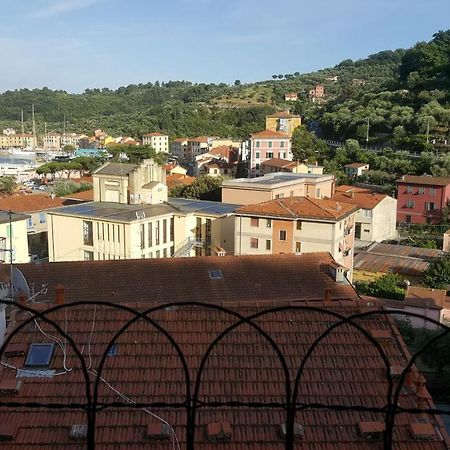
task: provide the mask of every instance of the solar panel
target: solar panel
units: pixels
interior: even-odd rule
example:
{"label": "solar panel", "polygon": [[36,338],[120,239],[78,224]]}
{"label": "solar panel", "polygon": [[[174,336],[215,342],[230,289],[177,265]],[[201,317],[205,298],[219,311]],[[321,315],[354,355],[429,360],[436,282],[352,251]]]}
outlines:
{"label": "solar panel", "polygon": [[54,343],[33,343],[30,347],[27,357],[26,356],[25,366],[30,367],[44,367],[49,365],[51,360],[54,349]]}

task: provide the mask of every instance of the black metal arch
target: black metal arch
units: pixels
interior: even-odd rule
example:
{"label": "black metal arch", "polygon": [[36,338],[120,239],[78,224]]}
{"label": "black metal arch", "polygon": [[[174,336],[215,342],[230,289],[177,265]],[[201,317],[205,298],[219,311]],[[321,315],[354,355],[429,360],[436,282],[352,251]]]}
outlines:
{"label": "black metal arch", "polygon": [[[13,337],[17,335],[27,325],[38,318],[51,326],[69,343],[80,362],[85,382],[86,404],[68,403],[0,402],[0,407],[58,408],[85,410],[88,424],[87,448],[95,450],[95,434],[96,414],[104,409],[113,407],[127,409],[150,407],[180,408],[186,410],[187,429],[186,434],[186,450],[193,450],[195,445],[194,437],[196,424],[196,415],[199,409],[205,407],[221,407],[280,408],[285,410],[287,430],[285,449],[294,450],[294,424],[297,411],[308,409],[348,410],[383,413],[385,417],[385,428],[383,446],[386,450],[392,448],[392,438],[396,415],[400,413],[422,414],[450,414],[439,409],[403,408],[398,405],[400,394],[407,373],[419,356],[440,339],[450,333],[450,327],[421,314],[395,310],[372,310],[346,316],[342,313],[314,306],[297,304],[268,308],[247,316],[220,305],[197,302],[177,302],[159,305],[139,311],[122,304],[92,300],[53,306],[44,311],[40,311],[9,301],[0,300],[0,304],[13,306],[32,315],[21,323],[9,334],[0,350],[0,358]],[[385,366],[388,385],[385,405],[381,408],[375,408],[362,405],[330,405],[297,401],[299,389],[307,362],[324,339],[334,330],[343,325],[351,326],[375,347]],[[132,404],[118,401],[104,403],[98,402],[98,391],[108,352],[117,339],[130,327],[139,320],[143,320],[153,328],[162,333],[175,351],[181,364],[185,381],[185,402],[137,402]],[[202,377],[210,354],[228,334],[244,324],[250,326],[268,343],[277,356],[284,374],[285,401],[281,402],[247,402],[236,400],[217,402],[204,402],[199,400]],[[73,339],[57,323],[47,316],[61,309],[87,305],[106,307],[128,312],[132,317],[114,333],[102,355],[97,369],[92,392],[89,371],[84,358]],[[158,311],[173,308],[198,307],[209,310],[221,311],[236,320],[215,337],[206,350],[197,369],[195,379],[191,380],[189,366],[180,346],[172,335],[151,316]],[[413,317],[422,318],[444,330],[425,344],[409,359],[402,372],[395,388],[390,369],[389,359],[379,342],[357,321],[377,315]],[[275,314],[291,310],[317,312],[337,321],[326,328],[313,342],[302,359],[292,388],[290,371],[285,356],[276,342],[256,321],[269,314]]]}

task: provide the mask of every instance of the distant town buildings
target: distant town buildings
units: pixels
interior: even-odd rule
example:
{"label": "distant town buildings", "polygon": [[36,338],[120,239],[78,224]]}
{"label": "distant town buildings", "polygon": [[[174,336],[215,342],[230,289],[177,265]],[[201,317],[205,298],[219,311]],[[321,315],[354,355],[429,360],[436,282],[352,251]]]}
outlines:
{"label": "distant town buildings", "polygon": [[356,163],[352,163],[344,165],[344,169],[345,175],[351,178],[355,178],[362,175],[364,172],[369,170],[369,164],[364,163],[360,163],[354,162]]}
{"label": "distant town buildings", "polygon": [[325,90],[323,85],[317,84],[314,88],[309,91],[309,97],[312,102],[320,101],[324,99],[325,95]]}
{"label": "distant town buildings", "polygon": [[298,99],[298,94],[295,92],[287,92],[289,93],[285,93],[284,99],[286,100],[284,101],[297,101]]}

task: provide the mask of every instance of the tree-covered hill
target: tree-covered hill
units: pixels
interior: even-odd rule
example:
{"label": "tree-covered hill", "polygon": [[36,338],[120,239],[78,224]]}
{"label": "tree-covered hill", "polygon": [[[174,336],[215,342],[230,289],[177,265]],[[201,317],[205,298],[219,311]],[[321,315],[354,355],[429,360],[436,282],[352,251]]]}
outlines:
{"label": "tree-covered hill", "polygon": [[[244,85],[238,80],[231,86],[224,84],[195,84],[185,81],[175,81],[131,85],[113,90],[107,88],[87,90],[80,94],[70,94],[64,91],[53,91],[47,88],[40,89],[7,91],[0,95],[0,127],[12,126],[20,130],[20,110],[24,110],[27,131],[31,131],[31,104],[35,104],[38,132],[42,133],[46,122],[47,130],[62,131],[65,117],[67,131],[91,133],[94,128],[101,128],[112,134],[129,135],[139,139],[143,133],[158,130],[167,132],[172,136],[217,135],[243,138],[264,127],[264,116],[276,110],[289,108],[304,117],[308,125],[313,126],[322,137],[344,140],[350,138],[365,142],[368,122],[370,143],[380,143],[405,150],[426,148],[426,139],[444,142],[448,135],[450,112],[450,31],[436,33],[430,42],[422,42],[407,50],[383,51],[357,61],[345,60],[333,67],[306,74],[273,74],[268,80]],[[307,92],[317,84],[324,84],[326,94],[325,102],[311,103]],[[292,103],[284,102],[284,93],[293,91],[299,93],[299,101]]]}

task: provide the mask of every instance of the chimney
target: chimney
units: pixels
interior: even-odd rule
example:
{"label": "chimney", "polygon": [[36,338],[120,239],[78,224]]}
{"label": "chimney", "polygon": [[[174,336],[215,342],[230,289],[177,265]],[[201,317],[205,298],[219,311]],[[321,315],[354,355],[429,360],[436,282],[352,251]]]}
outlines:
{"label": "chimney", "polygon": [[60,284],[58,284],[55,289],[56,295],[56,304],[61,305],[65,303],[64,289],[64,285]]}

